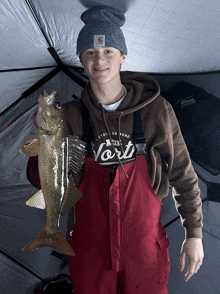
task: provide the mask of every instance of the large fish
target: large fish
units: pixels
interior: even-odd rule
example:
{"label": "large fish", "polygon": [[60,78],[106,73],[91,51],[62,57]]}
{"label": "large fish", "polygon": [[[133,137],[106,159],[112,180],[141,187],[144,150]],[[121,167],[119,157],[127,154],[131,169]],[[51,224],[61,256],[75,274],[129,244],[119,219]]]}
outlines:
{"label": "large fish", "polygon": [[44,90],[38,99],[38,108],[36,117],[36,121],[39,129],[33,133],[37,138],[29,141],[20,147],[19,151],[30,156],[34,156],[38,155],[38,164],[41,188],[32,198],[28,200],[26,204],[35,207],[47,210],[47,224],[43,231],[32,241],[22,249],[23,251],[36,249],[44,246],[56,249],[68,255],[75,255],[73,250],[61,233],[59,227],[59,222],[61,214],[65,214],[73,205],[82,198],[82,194],[75,185],[74,181],[69,172],[78,173],[84,163],[85,151],[85,143],[75,136],[69,135],[68,129],[59,97],[55,90],[50,95]]}

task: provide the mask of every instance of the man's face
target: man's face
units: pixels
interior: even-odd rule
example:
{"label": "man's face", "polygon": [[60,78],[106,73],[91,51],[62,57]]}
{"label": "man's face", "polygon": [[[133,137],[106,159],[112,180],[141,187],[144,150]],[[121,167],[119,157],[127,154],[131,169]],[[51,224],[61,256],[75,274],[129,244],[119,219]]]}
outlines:
{"label": "man's face", "polygon": [[93,47],[87,49],[83,51],[80,57],[80,61],[83,67],[85,72],[88,76],[90,80],[94,82],[103,84],[113,80],[119,76],[120,67],[124,62],[126,60],[126,56],[121,54],[120,50],[110,47]]}

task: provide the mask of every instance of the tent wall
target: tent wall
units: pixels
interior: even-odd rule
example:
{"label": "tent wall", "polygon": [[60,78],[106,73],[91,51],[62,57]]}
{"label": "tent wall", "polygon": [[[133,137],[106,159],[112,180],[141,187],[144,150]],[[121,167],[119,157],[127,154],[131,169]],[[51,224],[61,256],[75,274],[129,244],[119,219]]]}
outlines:
{"label": "tent wall", "polygon": [[0,113],[1,113],[17,100],[22,94],[24,92],[39,80],[51,72],[52,68],[46,68],[42,69],[38,69],[7,72],[0,72],[0,86],[1,92],[0,96],[1,100],[1,106]]}
{"label": "tent wall", "polygon": [[[19,116],[26,111],[32,107],[37,104],[38,98],[44,88],[50,94],[53,90],[57,90],[63,103],[72,99],[73,99],[72,95],[74,94],[79,98],[81,93],[82,87],[80,86],[61,71],[59,72],[48,81],[35,90],[33,93],[25,98],[20,99],[19,101],[10,107],[10,103],[8,104],[9,108],[0,115],[0,130],[11,120]],[[26,89],[24,84],[22,90],[16,100],[19,99],[20,95],[35,84],[35,83],[44,78],[48,75],[53,75],[54,69],[50,69],[49,71],[44,71],[44,75],[38,72],[40,70],[37,70],[38,74],[35,71],[35,76],[36,76],[34,80],[30,79],[26,83]],[[16,93],[16,87],[10,92],[11,94]],[[32,71],[28,71],[32,77]],[[19,86],[17,92],[19,92]],[[7,96],[5,99],[7,100]]]}
{"label": "tent wall", "polygon": [[[27,207],[25,203],[37,190],[28,184],[27,185],[11,186],[12,187],[0,186],[0,241],[0,272],[1,278],[0,293],[9,294],[16,293],[23,294],[32,293],[36,285],[46,279],[55,277],[61,273],[65,273],[68,274],[67,257],[60,259],[51,255],[52,248],[41,248],[37,250],[26,252],[21,251],[23,247],[36,237],[44,228],[46,223],[46,212],[38,209]],[[66,230],[67,216],[61,218],[61,229],[64,235]]]}
{"label": "tent wall", "polygon": [[[184,240],[184,232],[180,220],[176,221],[166,228],[166,231],[170,242],[169,251],[171,263],[171,272],[168,281],[168,290],[169,294],[203,294],[207,293],[212,294],[219,294],[220,285],[219,274],[220,271],[219,254],[218,255],[220,243],[219,236],[220,232],[219,225],[220,220],[219,215],[220,204],[213,202],[205,202],[203,205],[204,225],[203,230],[203,243],[205,255],[202,265],[197,274],[192,277],[186,284],[184,281],[184,274],[187,272],[189,263],[187,259],[184,271],[181,273],[179,270],[180,252],[181,246]],[[171,203],[172,199],[167,204],[170,210],[173,204]]]}
{"label": "tent wall", "polygon": [[13,294],[11,293],[20,294],[31,294],[34,292],[30,289],[33,289],[33,285],[40,284],[41,280],[24,269],[18,264],[12,261],[10,257],[8,257],[5,255],[0,253],[0,265],[1,281],[0,292],[6,294]]}
{"label": "tent wall", "polygon": [[[219,216],[220,204],[216,202],[206,200],[207,198],[207,185],[204,181],[215,183],[220,183],[220,175],[214,176],[201,167],[197,163],[193,162],[194,168],[199,175],[203,177],[203,180],[199,179],[199,186],[201,190],[201,197],[203,201],[203,243],[205,255],[202,266],[196,275],[191,278],[188,283],[184,283],[184,274],[188,271],[188,259],[183,274],[179,270],[180,252],[182,243],[184,239],[184,231],[179,218],[168,226],[165,226],[178,216],[171,194],[166,198],[162,206],[161,219],[162,224],[166,227],[166,231],[170,242],[169,251],[171,263],[171,272],[168,281],[168,290],[169,294],[201,293],[202,294],[208,293],[213,294],[219,294],[220,282],[218,276],[220,269],[219,264],[220,260],[218,254],[216,254],[220,245],[220,232],[219,225],[220,221]],[[162,91],[167,90],[177,82],[184,81],[203,88],[208,92],[220,98],[220,86],[219,82],[220,74],[219,72],[214,73],[200,74],[150,74],[153,78],[157,80],[160,85]]]}
{"label": "tent wall", "polygon": [[184,81],[195,85],[201,87],[207,91],[209,93],[211,93],[217,97],[220,98],[220,82],[219,84],[220,76],[220,72],[211,72],[213,73],[187,74],[148,74],[151,76],[156,80],[157,80],[160,85],[162,91],[168,90],[168,89],[176,83],[180,81]]}

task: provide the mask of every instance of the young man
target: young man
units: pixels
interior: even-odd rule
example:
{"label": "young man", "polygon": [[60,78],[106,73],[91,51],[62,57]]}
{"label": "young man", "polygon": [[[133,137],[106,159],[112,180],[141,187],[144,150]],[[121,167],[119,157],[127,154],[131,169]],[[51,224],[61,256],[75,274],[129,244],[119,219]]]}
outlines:
{"label": "young man", "polygon": [[199,270],[203,260],[202,231],[202,215],[200,193],[198,186],[198,179],[194,171],[172,107],[160,94],[160,88],[156,81],[147,75],[133,72],[120,72],[120,68],[126,59],[127,50],[124,37],[120,27],[125,23],[125,17],[121,12],[110,7],[97,6],[85,11],[80,18],[86,23],[78,35],[77,50],[82,65],[89,78],[89,83],[82,92],[82,99],[69,102],[63,105],[69,126],[73,133],[87,142],[88,150],[83,174],[75,180],[84,197],[75,205],[76,222],[70,235],[69,242],[77,255],[69,258],[69,268],[75,294],[118,294],[118,283],[123,294],[166,294],[170,268],[168,251],[169,241],[160,222],[161,205],[169,190],[169,184],[173,187],[174,198],[186,235],[181,251],[180,271],[184,270],[186,257],[189,257],[189,268],[184,280],[187,281]]}
{"label": "young man", "polygon": [[[75,205],[76,220],[69,242],[74,248],[76,256],[69,258],[69,267],[75,293],[117,293],[117,281],[119,281],[123,294],[148,293],[167,293],[167,281],[170,271],[168,248],[169,243],[165,231],[160,222],[160,213],[162,201],[168,194],[170,184],[173,188],[176,206],[186,231],[186,236],[181,252],[180,271],[184,270],[186,257],[189,257],[189,268],[185,278],[185,282],[198,271],[203,259],[202,234],[202,217],[200,193],[198,186],[198,180],[193,168],[173,110],[169,103],[160,96],[160,91],[158,83],[145,74],[126,72],[120,73],[120,68],[126,59],[127,50],[124,37],[120,28],[125,22],[125,16],[117,10],[110,7],[93,7],[82,14],[81,19],[85,22],[77,41],[77,52],[85,72],[89,78],[89,83],[82,92],[82,100],[70,102],[65,105],[69,124],[74,133],[87,141],[90,148],[91,157],[86,158],[84,176],[79,188],[85,196]],[[141,148],[145,140],[146,152]]]}

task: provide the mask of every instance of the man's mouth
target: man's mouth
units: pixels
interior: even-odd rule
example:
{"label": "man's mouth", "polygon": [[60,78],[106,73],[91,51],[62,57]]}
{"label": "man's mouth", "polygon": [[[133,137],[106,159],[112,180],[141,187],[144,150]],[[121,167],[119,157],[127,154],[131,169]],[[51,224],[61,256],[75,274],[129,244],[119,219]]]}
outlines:
{"label": "man's mouth", "polygon": [[103,72],[109,69],[107,68],[103,69],[99,69],[95,68],[93,69],[97,72]]}

